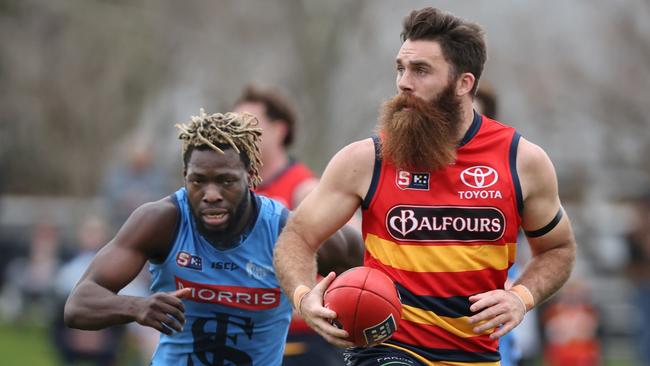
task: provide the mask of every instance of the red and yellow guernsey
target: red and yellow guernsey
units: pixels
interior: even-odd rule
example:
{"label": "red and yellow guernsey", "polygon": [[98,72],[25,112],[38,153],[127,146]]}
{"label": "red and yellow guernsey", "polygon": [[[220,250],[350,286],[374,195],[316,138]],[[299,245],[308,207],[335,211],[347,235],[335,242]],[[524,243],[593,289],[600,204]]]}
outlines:
{"label": "red and yellow guernsey", "polygon": [[[521,191],[516,171],[516,154],[519,136],[514,129],[475,113],[473,122],[458,148],[455,163],[437,171],[403,170],[377,156],[371,185],[363,204],[363,234],[366,248],[365,265],[382,270],[394,280],[398,288],[403,306],[399,330],[385,344],[414,354],[422,361],[443,361],[497,366],[499,360],[498,341],[489,339],[489,333],[475,334],[468,319],[471,315],[468,297],[474,294],[503,288],[509,268],[514,261],[522,206]],[[379,139],[375,137],[375,147],[378,152]]]}

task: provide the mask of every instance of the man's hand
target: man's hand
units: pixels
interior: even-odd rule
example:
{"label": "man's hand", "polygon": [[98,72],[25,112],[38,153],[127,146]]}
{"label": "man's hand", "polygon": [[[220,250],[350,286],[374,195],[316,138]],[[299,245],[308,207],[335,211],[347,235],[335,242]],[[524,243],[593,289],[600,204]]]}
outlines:
{"label": "man's hand", "polygon": [[491,329],[495,328],[494,332],[490,334],[490,339],[498,339],[516,327],[523,319],[526,312],[525,306],[521,299],[516,294],[511,291],[505,290],[495,290],[468,297],[471,303],[470,310],[476,314],[469,318],[470,324],[479,324],[473,329],[475,333],[479,334]]}
{"label": "man's hand", "polygon": [[181,332],[185,321],[184,310],[184,306],[181,299],[186,297],[191,293],[191,288],[186,288],[167,293],[160,292],[143,299],[138,305],[139,307],[135,321],[144,326],[148,326],[168,335],[172,335],[173,331]]}
{"label": "man's hand", "polygon": [[328,342],[338,347],[343,348],[353,347],[355,345],[347,339],[349,336],[348,332],[333,325],[332,320],[336,319],[337,315],[334,311],[323,307],[323,299],[324,293],[336,276],[335,272],[330,272],[327,276],[322,279],[316,286],[303,297],[299,305],[301,309],[297,309],[310,327],[312,328]]}

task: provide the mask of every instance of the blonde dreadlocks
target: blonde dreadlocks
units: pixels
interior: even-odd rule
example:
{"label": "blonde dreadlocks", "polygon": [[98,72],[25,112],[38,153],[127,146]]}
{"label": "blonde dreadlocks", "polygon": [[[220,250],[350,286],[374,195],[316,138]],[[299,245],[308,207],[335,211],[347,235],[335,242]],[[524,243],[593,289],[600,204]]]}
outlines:
{"label": "blonde dreadlocks", "polygon": [[258,121],[251,113],[237,113],[229,112],[224,114],[218,113],[207,115],[201,107],[199,116],[192,116],[188,123],[174,125],[180,130],[179,137],[182,142],[182,152],[184,157],[189,147],[207,146],[220,153],[225,153],[219,146],[229,145],[238,155],[243,151],[248,161],[247,166],[249,178],[249,185],[253,188],[257,187],[261,182],[259,171],[262,163],[258,144],[261,138],[262,130],[257,127]]}

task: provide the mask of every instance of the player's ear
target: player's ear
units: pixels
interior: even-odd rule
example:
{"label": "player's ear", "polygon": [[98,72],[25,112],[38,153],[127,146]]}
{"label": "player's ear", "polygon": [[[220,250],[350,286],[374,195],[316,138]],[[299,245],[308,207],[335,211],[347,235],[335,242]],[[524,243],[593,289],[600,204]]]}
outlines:
{"label": "player's ear", "polygon": [[273,121],[275,132],[275,133],[278,137],[278,141],[284,142],[285,139],[289,132],[289,127],[287,122],[281,119],[277,119]]}
{"label": "player's ear", "polygon": [[456,96],[463,96],[471,92],[476,81],[475,76],[471,73],[467,72],[461,74],[458,78],[456,82]]}

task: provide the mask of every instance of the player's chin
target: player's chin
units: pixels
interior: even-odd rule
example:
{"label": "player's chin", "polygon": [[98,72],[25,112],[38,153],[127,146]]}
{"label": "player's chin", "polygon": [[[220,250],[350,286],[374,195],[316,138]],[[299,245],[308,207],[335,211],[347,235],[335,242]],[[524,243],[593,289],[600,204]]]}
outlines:
{"label": "player's chin", "polygon": [[216,234],[222,232],[223,232],[227,229],[229,225],[229,221],[226,221],[218,223],[214,223],[210,220],[202,219],[202,224],[205,230],[212,233]]}

